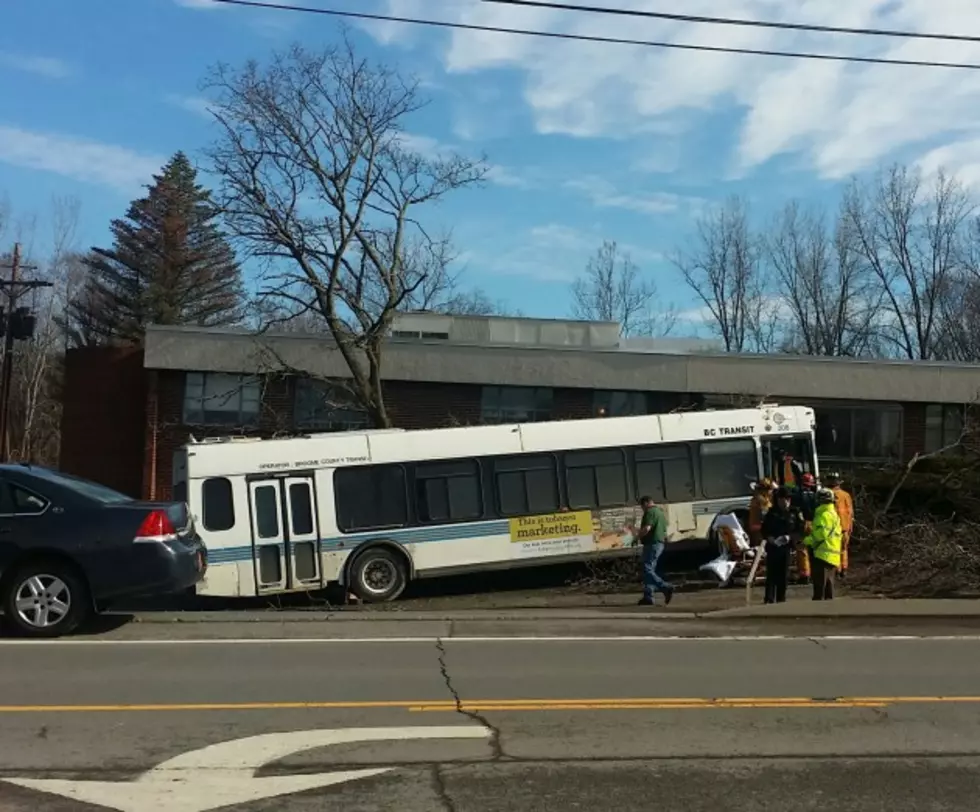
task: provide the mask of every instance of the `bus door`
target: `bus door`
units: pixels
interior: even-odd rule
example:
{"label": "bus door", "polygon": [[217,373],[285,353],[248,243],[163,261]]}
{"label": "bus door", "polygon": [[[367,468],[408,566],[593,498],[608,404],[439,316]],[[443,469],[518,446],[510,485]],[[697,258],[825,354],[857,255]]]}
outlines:
{"label": "bus door", "polygon": [[313,477],[297,476],[255,480],[249,483],[254,565],[258,593],[273,592],[287,589],[318,588],[321,584],[319,537]]}

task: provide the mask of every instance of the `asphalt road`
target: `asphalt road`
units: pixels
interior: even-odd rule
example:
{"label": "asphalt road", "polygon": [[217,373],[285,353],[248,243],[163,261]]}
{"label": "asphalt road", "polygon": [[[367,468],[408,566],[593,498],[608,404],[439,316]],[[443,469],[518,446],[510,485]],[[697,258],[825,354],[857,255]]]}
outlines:
{"label": "asphalt road", "polygon": [[[0,644],[0,811],[85,812],[102,809],[192,812],[213,808],[277,812],[333,809],[427,811],[593,810],[785,811],[974,810],[980,774],[980,640],[867,640],[463,641],[281,641],[196,642],[175,640]],[[239,745],[212,746],[260,736]]]}

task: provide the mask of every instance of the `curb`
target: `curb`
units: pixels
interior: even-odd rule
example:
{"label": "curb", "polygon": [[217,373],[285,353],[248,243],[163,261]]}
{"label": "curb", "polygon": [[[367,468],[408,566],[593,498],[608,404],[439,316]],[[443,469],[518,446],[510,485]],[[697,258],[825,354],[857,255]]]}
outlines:
{"label": "curb", "polygon": [[705,616],[694,613],[663,613],[657,614],[625,613],[569,614],[498,614],[492,613],[471,615],[445,614],[332,613],[288,613],[271,610],[266,614],[244,616],[231,612],[214,615],[193,612],[181,613],[147,613],[109,612],[107,616],[133,614],[133,623],[150,624],[173,624],[177,623],[196,624],[239,623],[312,623],[329,622],[333,623],[380,622],[414,623],[487,622],[617,621],[693,620]]}

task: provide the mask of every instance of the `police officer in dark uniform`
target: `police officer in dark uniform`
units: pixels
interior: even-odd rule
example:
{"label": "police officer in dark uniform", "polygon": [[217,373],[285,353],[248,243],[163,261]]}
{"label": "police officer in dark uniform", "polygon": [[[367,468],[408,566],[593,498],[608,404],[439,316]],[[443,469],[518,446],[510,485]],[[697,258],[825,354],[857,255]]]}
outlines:
{"label": "police officer in dark uniform", "polygon": [[803,526],[801,517],[792,507],[792,493],[784,486],[776,491],[774,502],[763,521],[761,534],[765,540],[766,560],[765,604],[785,602],[789,575],[790,553],[794,546],[799,543]]}

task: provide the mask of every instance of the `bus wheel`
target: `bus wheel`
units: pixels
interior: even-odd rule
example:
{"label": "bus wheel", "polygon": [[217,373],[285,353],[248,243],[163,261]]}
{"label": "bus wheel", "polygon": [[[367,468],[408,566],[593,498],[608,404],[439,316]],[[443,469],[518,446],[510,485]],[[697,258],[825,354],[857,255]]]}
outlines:
{"label": "bus wheel", "polygon": [[378,603],[392,601],[399,597],[407,585],[408,577],[406,562],[403,556],[385,547],[374,547],[358,555],[352,564],[350,582],[351,590],[366,603]]}

